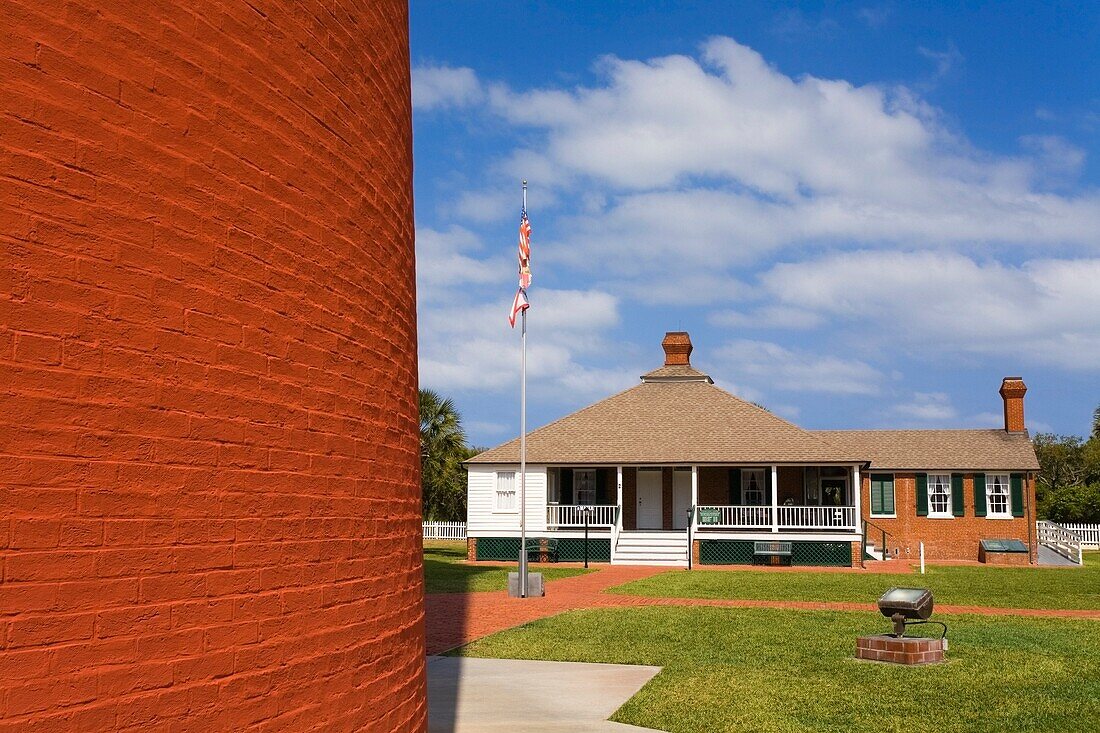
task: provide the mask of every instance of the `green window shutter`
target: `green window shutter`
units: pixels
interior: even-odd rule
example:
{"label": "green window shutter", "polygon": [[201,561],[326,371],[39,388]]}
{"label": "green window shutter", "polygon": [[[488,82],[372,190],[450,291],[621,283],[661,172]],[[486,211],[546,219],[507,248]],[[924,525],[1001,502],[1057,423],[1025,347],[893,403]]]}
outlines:
{"label": "green window shutter", "polygon": [[872,476],[870,484],[870,501],[872,514],[880,514],[884,513],[883,508],[883,497],[882,492],[883,490],[881,477]]}
{"label": "green window shutter", "polygon": [[872,514],[891,515],[895,513],[894,481],[892,475],[871,475],[870,485],[871,487],[870,498]]}
{"label": "green window shutter", "polygon": [[928,499],[927,474],[921,473],[916,475],[916,512],[918,516],[927,516],[928,512]]}
{"label": "green window shutter", "polygon": [[596,496],[595,503],[598,505],[605,505],[610,503],[607,494],[607,474],[606,469],[596,469]]}
{"label": "green window shutter", "polygon": [[731,505],[742,505],[741,490],[741,470],[737,468],[729,470],[729,501]]}
{"label": "green window shutter", "polygon": [[1011,498],[1011,509],[1013,517],[1020,517],[1024,516],[1023,496],[1023,474],[1015,473],[1010,476]]}
{"label": "green window shutter", "polygon": [[987,514],[986,481],[985,474],[973,474],[973,486],[975,513],[975,517],[985,517]]}
{"label": "green window shutter", "polygon": [[963,484],[963,474],[952,474],[951,478],[952,504],[952,512],[953,516],[960,517],[964,516],[965,510]]}

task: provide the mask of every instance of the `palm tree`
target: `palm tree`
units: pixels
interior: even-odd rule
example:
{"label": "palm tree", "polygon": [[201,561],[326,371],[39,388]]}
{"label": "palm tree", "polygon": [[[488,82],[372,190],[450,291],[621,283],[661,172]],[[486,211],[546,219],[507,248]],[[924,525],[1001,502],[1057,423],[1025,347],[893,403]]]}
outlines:
{"label": "palm tree", "polygon": [[465,510],[465,485],[460,463],[468,457],[465,434],[461,424],[461,418],[452,400],[441,396],[431,389],[419,389],[420,440],[422,472],[423,511],[426,518],[464,519]]}

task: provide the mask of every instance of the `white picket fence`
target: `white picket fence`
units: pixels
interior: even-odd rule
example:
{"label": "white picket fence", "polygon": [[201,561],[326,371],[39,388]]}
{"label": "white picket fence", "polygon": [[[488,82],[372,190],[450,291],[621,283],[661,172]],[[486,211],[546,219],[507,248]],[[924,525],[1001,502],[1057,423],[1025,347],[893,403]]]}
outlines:
{"label": "white picket fence", "polygon": [[1061,526],[1075,533],[1080,539],[1080,544],[1083,549],[1100,549],[1100,524],[1061,523]]}
{"label": "white picket fence", "polygon": [[466,522],[423,522],[423,538],[427,540],[462,540],[466,539]]}

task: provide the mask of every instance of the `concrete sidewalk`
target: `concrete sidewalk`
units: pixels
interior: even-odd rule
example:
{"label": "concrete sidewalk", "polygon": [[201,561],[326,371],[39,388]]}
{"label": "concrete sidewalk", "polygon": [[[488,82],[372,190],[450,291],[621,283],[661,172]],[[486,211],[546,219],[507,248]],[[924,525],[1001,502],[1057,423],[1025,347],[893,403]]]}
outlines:
{"label": "concrete sidewalk", "polygon": [[496,733],[528,731],[551,733],[608,733],[651,730],[606,721],[611,714],[660,671],[660,667],[621,665],[449,657],[429,657],[427,666],[429,721],[429,733]]}

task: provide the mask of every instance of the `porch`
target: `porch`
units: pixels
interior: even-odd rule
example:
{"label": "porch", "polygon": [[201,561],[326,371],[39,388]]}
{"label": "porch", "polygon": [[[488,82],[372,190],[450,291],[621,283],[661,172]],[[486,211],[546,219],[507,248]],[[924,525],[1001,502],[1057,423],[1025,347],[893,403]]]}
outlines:
{"label": "porch", "polygon": [[714,532],[781,533],[800,532],[854,534],[860,532],[859,465],[837,466],[679,466],[547,467],[546,530],[574,531],[588,526],[590,531],[671,531],[692,529],[703,534]]}

